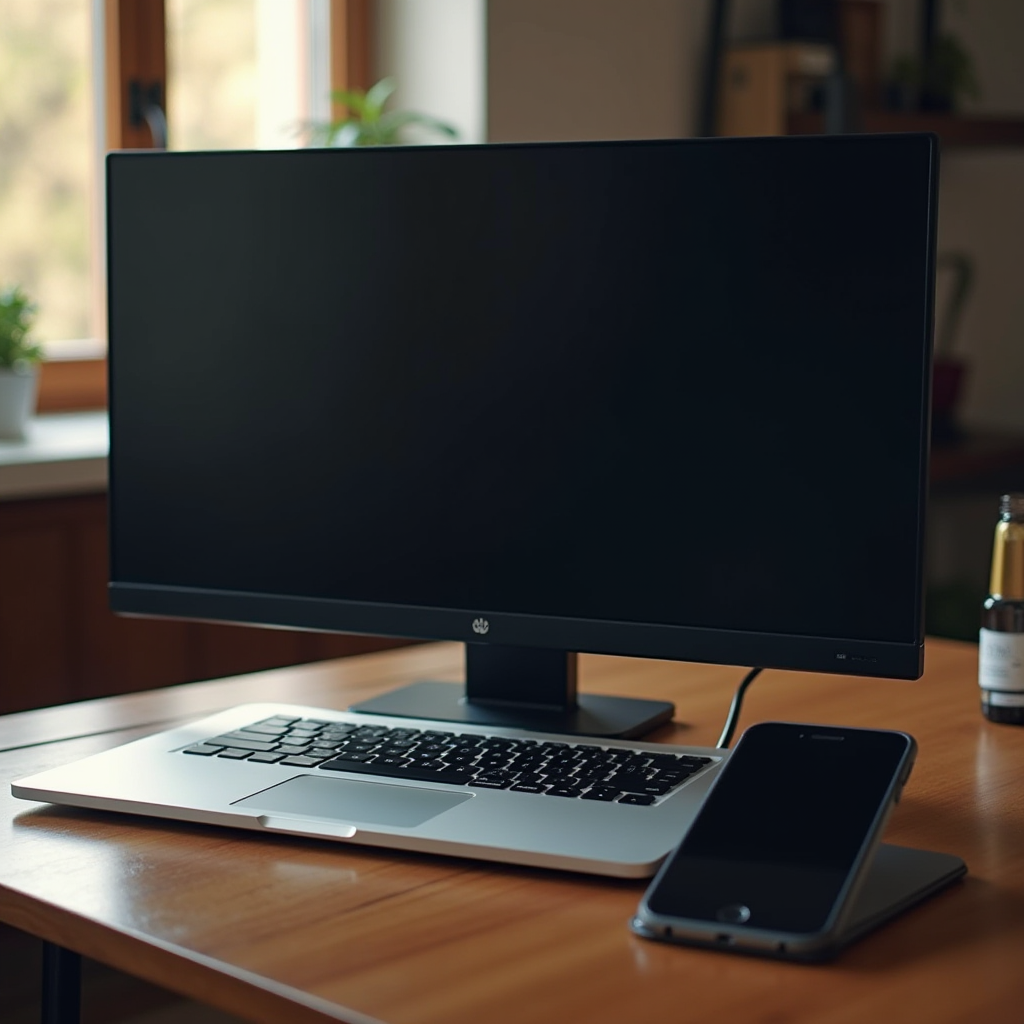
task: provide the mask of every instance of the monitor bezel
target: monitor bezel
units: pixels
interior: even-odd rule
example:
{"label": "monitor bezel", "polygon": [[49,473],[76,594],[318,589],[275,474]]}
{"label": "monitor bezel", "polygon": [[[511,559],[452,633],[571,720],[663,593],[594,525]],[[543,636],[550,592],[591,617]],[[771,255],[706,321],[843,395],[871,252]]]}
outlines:
{"label": "monitor bezel", "polygon": [[[114,580],[112,565],[109,593],[111,611],[124,614],[411,639],[478,643],[682,661],[909,679],[921,677],[924,665],[924,527],[930,451],[931,373],[937,209],[938,139],[930,133],[913,133],[912,137],[929,145],[929,187],[924,290],[925,312],[921,342],[923,352],[921,450],[918,472],[919,531],[915,574],[920,583],[912,640],[897,642],[648,623],[519,614],[483,608],[452,608],[417,606],[160,585]],[[756,146],[763,143],[798,145],[870,144],[874,139],[892,141],[892,134],[759,139],[708,139],[486,144],[492,149],[681,145]],[[116,343],[112,337],[108,365],[112,447],[116,442]],[[107,160],[152,159],[157,155],[112,153]],[[111,563],[116,544],[114,515],[110,517]],[[107,213],[109,233],[111,175],[107,174]],[[111,459],[110,491],[116,491],[116,472]],[[112,275],[107,273],[108,302],[112,301]],[[476,146],[448,146],[452,150],[480,148]]]}

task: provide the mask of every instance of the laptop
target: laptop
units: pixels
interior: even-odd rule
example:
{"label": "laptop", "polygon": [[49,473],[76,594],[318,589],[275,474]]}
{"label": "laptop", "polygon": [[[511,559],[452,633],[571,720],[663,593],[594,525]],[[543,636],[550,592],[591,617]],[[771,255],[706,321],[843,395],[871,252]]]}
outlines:
{"label": "laptop", "polygon": [[450,722],[411,719],[264,702],[240,706],[11,783],[13,795],[22,799],[349,843],[630,878],[650,876],[679,841],[728,751],[722,750],[542,733],[509,728],[453,726]]}

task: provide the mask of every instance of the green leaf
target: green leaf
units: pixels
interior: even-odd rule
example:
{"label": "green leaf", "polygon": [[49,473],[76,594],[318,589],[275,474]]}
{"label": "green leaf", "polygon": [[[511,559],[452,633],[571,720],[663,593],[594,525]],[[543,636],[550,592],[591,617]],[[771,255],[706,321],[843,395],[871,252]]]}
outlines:
{"label": "green leaf", "polygon": [[453,138],[458,138],[458,131],[450,124],[432,116],[413,111],[396,111],[385,114],[381,119],[381,123],[389,133],[396,133],[406,126],[414,125]]}
{"label": "green leaf", "polygon": [[366,109],[366,94],[361,90],[337,90],[331,92],[331,98],[334,103],[345,107],[356,117],[364,116]]}
{"label": "green leaf", "polygon": [[395,91],[397,87],[396,81],[390,77],[385,77],[373,85],[365,94],[366,107],[368,111],[374,111],[374,119],[379,118],[387,101]]}
{"label": "green leaf", "polygon": [[345,148],[365,144],[360,141],[364,133],[363,126],[358,122],[354,120],[338,125],[328,145],[338,148]]}
{"label": "green leaf", "polygon": [[396,111],[384,112],[384,107],[397,88],[394,78],[386,77],[377,82],[366,92],[359,90],[340,90],[330,93],[334,102],[345,107],[349,116],[324,124],[311,124],[306,126],[310,146],[338,147],[392,145],[400,144],[402,131],[408,126],[414,125],[449,138],[458,138],[458,131],[451,125],[433,116],[411,111]]}

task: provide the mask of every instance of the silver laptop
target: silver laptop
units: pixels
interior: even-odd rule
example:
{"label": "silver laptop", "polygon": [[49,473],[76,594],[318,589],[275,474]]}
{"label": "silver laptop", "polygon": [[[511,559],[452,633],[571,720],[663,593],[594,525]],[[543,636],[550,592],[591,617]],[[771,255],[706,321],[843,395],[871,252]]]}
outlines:
{"label": "silver laptop", "polygon": [[728,751],[531,732],[268,703],[243,705],[11,783],[13,795],[22,799],[383,847],[625,877],[650,876],[681,838]]}

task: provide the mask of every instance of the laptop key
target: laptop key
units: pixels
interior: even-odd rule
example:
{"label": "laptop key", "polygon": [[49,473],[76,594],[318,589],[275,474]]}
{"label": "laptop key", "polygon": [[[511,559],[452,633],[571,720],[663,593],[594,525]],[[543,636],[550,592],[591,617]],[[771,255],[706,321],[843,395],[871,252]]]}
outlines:
{"label": "laptop key", "polygon": [[204,756],[211,756],[225,749],[223,746],[204,743],[200,743],[183,749],[183,753]]}
{"label": "laptop key", "polygon": [[547,776],[538,773],[528,772],[517,772],[513,768],[509,774],[514,774],[518,784],[527,785],[547,786],[551,784]]}
{"label": "laptop key", "polygon": [[545,780],[549,785],[562,789],[571,789],[575,792],[582,790],[587,784],[582,780],[570,776],[558,774],[546,775]]}
{"label": "laptop key", "polygon": [[617,801],[621,804],[644,806],[652,804],[655,800],[655,796],[643,793],[626,793]]}
{"label": "laptop key", "polygon": [[663,795],[668,792],[674,787],[668,782],[651,781],[643,784],[642,792],[648,794],[652,794],[656,796]]}
{"label": "laptop key", "polygon": [[547,795],[566,797],[571,797],[575,798],[580,796],[580,789],[566,786],[552,786],[547,789]]}
{"label": "laptop key", "polygon": [[668,784],[670,787],[674,787],[688,780],[692,772],[679,772],[673,771],[661,771],[652,776],[651,781]]}
{"label": "laptop key", "polygon": [[646,788],[648,781],[645,777],[639,776],[615,776],[606,780],[607,785],[616,787],[620,791],[629,794],[642,794],[646,792]]}
{"label": "laptop key", "polygon": [[320,770],[340,771],[399,779],[461,785],[473,778],[474,772],[456,768],[448,768],[440,770],[424,770],[414,762],[406,767],[391,765],[384,765],[377,762],[358,762],[347,759],[337,758],[320,764]]}
{"label": "laptop key", "polygon": [[279,763],[282,765],[298,767],[312,767],[319,763],[318,759],[299,755],[294,755],[283,758]]}
{"label": "laptop key", "polygon": [[252,752],[248,759],[250,762],[265,763],[275,763],[285,757],[283,753]]}
{"label": "laptop key", "polygon": [[241,760],[249,757],[251,751],[245,749],[227,748],[216,756],[223,758]]}
{"label": "laptop key", "polygon": [[267,752],[275,750],[277,744],[273,742],[263,742],[255,739],[251,740],[235,734],[228,734],[210,739],[204,743],[250,751],[260,751]]}
{"label": "laptop key", "polygon": [[581,799],[608,802],[613,802],[623,795],[621,790],[614,787],[593,786],[581,795]]}

